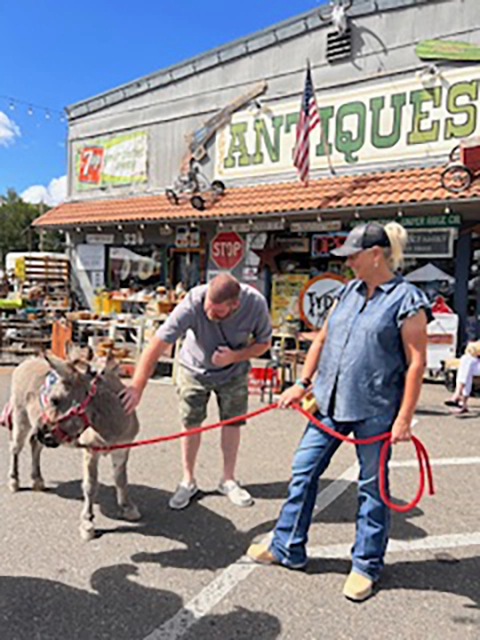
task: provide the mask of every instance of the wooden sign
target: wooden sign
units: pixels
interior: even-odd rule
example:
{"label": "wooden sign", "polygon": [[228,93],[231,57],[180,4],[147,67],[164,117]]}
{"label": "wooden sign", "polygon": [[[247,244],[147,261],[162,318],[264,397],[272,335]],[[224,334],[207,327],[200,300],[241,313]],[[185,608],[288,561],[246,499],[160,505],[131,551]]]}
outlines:
{"label": "wooden sign", "polygon": [[455,41],[432,39],[422,41],[416,45],[415,52],[418,57],[425,60],[437,60],[441,59],[454,61],[475,62],[480,61],[480,46],[462,41]]}

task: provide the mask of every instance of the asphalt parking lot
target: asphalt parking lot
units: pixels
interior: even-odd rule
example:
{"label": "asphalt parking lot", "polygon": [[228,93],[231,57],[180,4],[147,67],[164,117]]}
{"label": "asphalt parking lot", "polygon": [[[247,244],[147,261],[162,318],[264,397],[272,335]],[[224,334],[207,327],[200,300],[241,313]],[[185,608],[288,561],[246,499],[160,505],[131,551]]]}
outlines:
{"label": "asphalt parking lot", "polygon": [[[292,455],[305,421],[293,411],[274,411],[258,417],[244,428],[237,476],[255,497],[254,507],[240,510],[216,492],[221,467],[218,430],[204,435],[196,478],[203,493],[186,511],[169,511],[167,501],[181,476],[179,441],[134,449],[129,466],[131,494],[144,516],[138,524],[117,520],[109,459],[102,460],[96,521],[100,536],[93,541],[83,543],[78,532],[81,503],[82,452],[65,448],[44,451],[42,467],[48,490],[40,494],[30,490],[28,450],[21,455],[21,491],[14,495],[7,490],[8,431],[0,430],[1,466],[1,511],[0,640],[171,640],[286,639],[299,640],[385,638],[480,638],[480,472],[480,399],[473,399],[470,414],[454,418],[442,404],[449,395],[442,385],[425,383],[418,409],[416,432],[428,449],[432,460],[437,493],[406,514],[394,514],[387,565],[374,597],[360,605],[347,602],[340,593],[349,567],[349,550],[353,541],[356,503],[355,484],[356,472],[354,447],[343,444],[323,478],[309,542],[309,563],[306,572],[293,572],[277,567],[260,567],[247,561],[243,553],[253,539],[260,540],[270,532],[287,491]],[[144,438],[179,430],[174,387],[153,381],[148,387],[139,412]],[[394,496],[409,501],[415,493],[418,474],[412,445],[396,446],[391,476]],[[11,371],[0,368],[0,404],[7,399]],[[259,406],[258,398],[252,398],[251,409]],[[210,418],[217,417],[212,405]]]}

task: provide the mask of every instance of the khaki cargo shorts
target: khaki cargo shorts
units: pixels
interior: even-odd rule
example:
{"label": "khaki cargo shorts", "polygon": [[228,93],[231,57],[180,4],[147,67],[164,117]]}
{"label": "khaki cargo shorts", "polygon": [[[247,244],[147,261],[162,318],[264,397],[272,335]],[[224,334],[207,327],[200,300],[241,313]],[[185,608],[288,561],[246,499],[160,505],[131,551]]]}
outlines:
{"label": "khaki cargo shorts", "polygon": [[[221,420],[225,420],[246,414],[248,410],[248,372],[229,378],[225,383],[208,383],[202,382],[192,376],[186,368],[180,365],[178,369],[177,382],[177,392],[179,399],[179,410],[182,424],[188,427],[200,426],[206,418],[208,401],[212,392],[216,394],[218,407]],[[244,419],[229,426],[240,426],[246,423]]]}

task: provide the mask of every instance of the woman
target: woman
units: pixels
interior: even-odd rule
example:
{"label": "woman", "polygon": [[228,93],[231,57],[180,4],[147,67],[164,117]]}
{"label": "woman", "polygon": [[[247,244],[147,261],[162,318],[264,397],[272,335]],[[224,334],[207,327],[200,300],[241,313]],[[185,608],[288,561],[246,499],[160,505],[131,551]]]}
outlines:
{"label": "woman", "polygon": [[[356,277],[339,290],[335,306],[309,349],[301,378],[280,397],[279,405],[285,407],[302,400],[311,384],[311,379],[317,371],[313,389],[318,409],[315,417],[342,434],[353,433],[356,438],[370,437],[391,430],[393,444],[411,439],[411,422],[420,393],[426,360],[427,324],[431,316],[428,300],[424,294],[395,273],[402,263],[407,234],[404,228],[393,222],[384,226],[371,222],[352,229],[341,249],[331,252],[338,256],[345,256]],[[309,423],[295,455],[287,500],[278,519],[270,546],[254,543],[247,552],[254,561],[266,564],[279,564],[296,569],[305,567],[307,535],[317,494],[319,479],[341,442]],[[352,552],[352,570],[345,584],[343,593],[349,599],[361,601],[369,597],[382,569],[389,531],[389,509],[380,498],[378,472],[381,443],[356,447],[360,468],[355,542]]]}
{"label": "woman", "polygon": [[458,371],[455,391],[452,397],[443,404],[453,408],[453,412],[459,415],[469,412],[468,405],[468,400],[472,390],[474,376],[480,375],[480,341],[475,341],[468,344],[464,354],[461,357]]}

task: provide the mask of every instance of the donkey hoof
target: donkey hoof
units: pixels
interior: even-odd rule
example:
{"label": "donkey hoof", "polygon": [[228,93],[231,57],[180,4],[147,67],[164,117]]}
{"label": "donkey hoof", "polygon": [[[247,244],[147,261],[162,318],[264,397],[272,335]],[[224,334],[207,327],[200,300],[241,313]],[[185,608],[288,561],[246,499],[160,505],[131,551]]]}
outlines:
{"label": "donkey hoof", "polygon": [[18,479],[10,478],[8,483],[8,487],[11,492],[14,493],[19,491],[19,483]]}
{"label": "donkey hoof", "polygon": [[89,541],[95,538],[96,533],[93,523],[88,522],[90,523],[81,524],[80,527],[80,532],[81,538],[85,541]]}
{"label": "donkey hoof", "polygon": [[141,519],[141,514],[138,509],[135,505],[129,505],[131,506],[121,508],[121,515],[125,520],[134,522]]}
{"label": "donkey hoof", "polygon": [[37,478],[33,480],[32,486],[32,490],[34,491],[38,491],[40,492],[45,490],[45,487],[43,479],[39,478]]}

